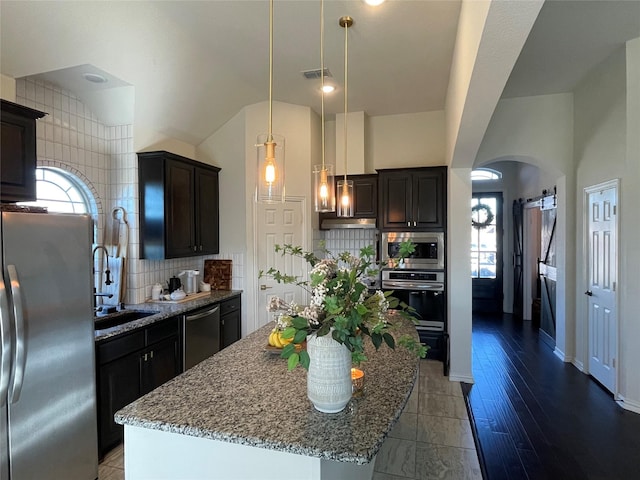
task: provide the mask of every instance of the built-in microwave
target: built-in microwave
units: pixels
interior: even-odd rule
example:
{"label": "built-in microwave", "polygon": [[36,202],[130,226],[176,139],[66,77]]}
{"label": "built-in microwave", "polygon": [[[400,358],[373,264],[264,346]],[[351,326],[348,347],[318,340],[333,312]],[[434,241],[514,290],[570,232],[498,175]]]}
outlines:
{"label": "built-in microwave", "polygon": [[[399,254],[400,244],[404,241],[409,240],[415,244],[415,251],[409,258],[404,259],[404,268],[410,268],[443,270],[445,266],[445,259],[444,236],[444,232],[383,232],[381,240],[381,253],[380,258],[382,262],[387,263],[390,258],[397,258]],[[396,265],[388,265],[393,267]]]}

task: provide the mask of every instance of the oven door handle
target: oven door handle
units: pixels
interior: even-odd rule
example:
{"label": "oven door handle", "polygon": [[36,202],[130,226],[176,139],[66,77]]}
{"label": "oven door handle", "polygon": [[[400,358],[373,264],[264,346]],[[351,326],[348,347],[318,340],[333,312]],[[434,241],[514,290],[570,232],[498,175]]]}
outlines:
{"label": "oven door handle", "polygon": [[389,281],[385,280],[382,284],[383,288],[392,288],[402,290],[412,290],[435,291],[444,291],[444,285],[441,283],[426,284],[422,283],[408,282],[401,282]]}

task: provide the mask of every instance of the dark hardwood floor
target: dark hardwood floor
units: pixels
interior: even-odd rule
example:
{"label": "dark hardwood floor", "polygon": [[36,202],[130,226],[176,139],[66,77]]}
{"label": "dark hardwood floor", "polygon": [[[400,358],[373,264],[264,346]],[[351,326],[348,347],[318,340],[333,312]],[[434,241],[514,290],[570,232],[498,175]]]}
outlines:
{"label": "dark hardwood floor", "polygon": [[475,436],[484,478],[488,480],[513,479],[547,479],[551,480],[590,479],[640,479],[640,415],[625,410],[618,406],[610,393],[589,377],[556,357],[548,346],[538,340],[537,330],[532,327],[530,322],[522,321],[505,314],[496,316],[473,315],[473,365],[474,385],[462,384]]}

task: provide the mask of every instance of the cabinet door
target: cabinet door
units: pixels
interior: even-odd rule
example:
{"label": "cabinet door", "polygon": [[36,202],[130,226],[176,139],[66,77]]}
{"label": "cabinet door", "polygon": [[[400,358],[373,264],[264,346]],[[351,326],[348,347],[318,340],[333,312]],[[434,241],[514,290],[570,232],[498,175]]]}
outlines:
{"label": "cabinet door", "polygon": [[113,417],[116,412],[141,396],[140,361],[140,353],[132,353],[100,366],[98,387],[99,391],[98,408],[99,453],[101,458],[109,450],[123,440],[123,427],[115,423]]}
{"label": "cabinet door", "polygon": [[196,215],[197,237],[198,254],[215,254],[219,253],[219,208],[218,201],[219,197],[218,186],[218,175],[217,171],[198,168],[195,175],[196,187]]}
{"label": "cabinet door", "polygon": [[194,199],[194,166],[173,160],[166,160],[165,210],[166,224],[165,228],[166,244],[166,258],[173,258],[194,255],[196,247],[195,232]]}
{"label": "cabinet door", "polygon": [[174,336],[152,345],[146,348],[144,352],[140,355],[142,382],[142,393],[143,395],[172,379],[180,373],[179,342],[179,336]]}
{"label": "cabinet door", "polygon": [[241,335],[240,330],[240,324],[241,320],[240,309],[225,315],[221,317],[221,343],[222,341],[221,349],[225,348],[230,345],[239,340]]}
{"label": "cabinet door", "polygon": [[402,231],[407,229],[411,223],[412,207],[412,178],[410,173],[395,171],[393,172],[380,172],[379,177],[379,187],[381,199],[379,209],[381,216],[381,224],[380,228],[384,230],[397,230]]}
{"label": "cabinet door", "polygon": [[414,173],[412,181],[412,204],[411,227],[421,230],[440,230],[444,228],[445,209],[444,208],[445,201],[444,190],[444,170],[440,168],[434,168],[427,170],[422,170]]}
{"label": "cabinet door", "polygon": [[377,196],[378,186],[378,180],[377,175],[365,175],[367,176],[353,177],[354,185],[354,218],[375,218],[377,215],[378,200]]}
{"label": "cabinet door", "polygon": [[31,201],[36,200],[36,185],[35,172],[37,160],[36,153],[36,128],[35,119],[42,117],[45,113],[2,100],[1,104],[0,145],[0,193],[2,202]]}

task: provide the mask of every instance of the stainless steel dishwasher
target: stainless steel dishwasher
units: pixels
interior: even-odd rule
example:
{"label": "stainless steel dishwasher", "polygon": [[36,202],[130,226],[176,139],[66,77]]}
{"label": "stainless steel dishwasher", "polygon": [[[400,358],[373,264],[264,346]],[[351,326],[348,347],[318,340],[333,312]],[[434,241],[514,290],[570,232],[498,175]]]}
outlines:
{"label": "stainless steel dishwasher", "polygon": [[184,341],[183,348],[183,363],[185,371],[190,368],[219,351],[220,343],[220,304],[213,306],[209,306],[190,312],[184,316],[183,329],[183,337]]}

